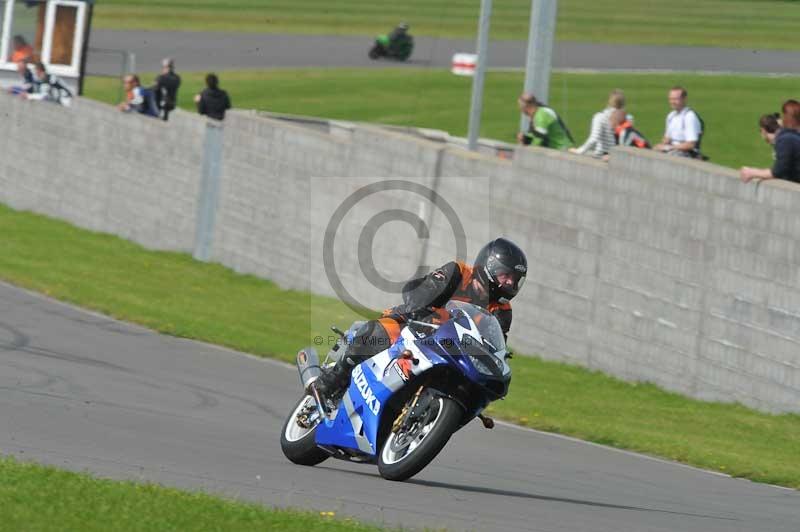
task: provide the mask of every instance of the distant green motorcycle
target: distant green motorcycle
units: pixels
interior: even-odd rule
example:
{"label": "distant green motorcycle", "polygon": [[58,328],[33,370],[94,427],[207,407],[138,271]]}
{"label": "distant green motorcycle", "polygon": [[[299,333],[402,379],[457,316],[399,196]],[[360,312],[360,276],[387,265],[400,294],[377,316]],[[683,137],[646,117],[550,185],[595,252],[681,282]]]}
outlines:
{"label": "distant green motorcycle", "polygon": [[400,61],[404,61],[408,59],[413,51],[414,45],[413,37],[407,34],[391,39],[389,35],[385,34],[377,37],[373,46],[370,50],[368,54],[371,59],[376,60],[383,57]]}

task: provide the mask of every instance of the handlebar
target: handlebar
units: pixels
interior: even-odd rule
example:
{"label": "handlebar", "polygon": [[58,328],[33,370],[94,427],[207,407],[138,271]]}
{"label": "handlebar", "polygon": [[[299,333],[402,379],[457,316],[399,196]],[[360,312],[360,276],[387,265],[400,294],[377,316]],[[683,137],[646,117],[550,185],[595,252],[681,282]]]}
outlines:
{"label": "handlebar", "polygon": [[414,320],[407,320],[408,325],[412,325],[412,324],[421,326],[431,328],[435,330],[439,328],[441,326],[439,325],[433,324],[425,322]]}

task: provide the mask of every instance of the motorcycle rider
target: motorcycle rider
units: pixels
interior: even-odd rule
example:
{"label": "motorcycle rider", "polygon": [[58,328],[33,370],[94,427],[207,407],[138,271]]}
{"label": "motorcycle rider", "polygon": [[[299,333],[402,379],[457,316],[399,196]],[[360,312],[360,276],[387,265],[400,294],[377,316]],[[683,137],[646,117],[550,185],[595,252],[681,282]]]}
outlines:
{"label": "motorcycle rider", "polygon": [[408,34],[409,24],[405,22],[401,22],[388,36],[389,42],[389,49],[393,49],[402,47],[402,45],[406,43],[410,37]]}
{"label": "motorcycle rider", "polygon": [[358,364],[391,346],[400,336],[401,327],[409,319],[434,322],[440,319],[447,319],[447,313],[443,308],[449,300],[456,300],[470,303],[483,307],[497,318],[506,337],[512,322],[512,310],[509,301],[516,296],[523,284],[527,273],[527,260],[523,250],[506,238],[497,238],[484,246],[479,252],[472,267],[460,261],[450,262],[423,277],[407,282],[403,289],[404,303],[385,311],[380,319],[366,322],[356,331],[352,342],[348,344],[345,352],[331,369],[325,369],[317,380],[312,383],[321,396],[330,399],[346,389],[349,384],[352,369]]}

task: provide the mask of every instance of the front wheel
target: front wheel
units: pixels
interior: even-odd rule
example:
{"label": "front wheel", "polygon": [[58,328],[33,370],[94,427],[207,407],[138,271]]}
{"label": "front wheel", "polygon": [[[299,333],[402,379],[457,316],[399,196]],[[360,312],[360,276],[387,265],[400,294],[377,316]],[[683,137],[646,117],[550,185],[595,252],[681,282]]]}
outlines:
{"label": "front wheel", "polygon": [[397,58],[401,61],[406,61],[411,56],[413,49],[413,45],[408,45],[408,46],[401,50],[397,52]]}
{"label": "front wheel", "polygon": [[449,398],[438,396],[431,400],[425,412],[418,415],[416,420],[410,420],[401,426],[392,429],[382,447],[378,459],[378,466],[381,476],[389,480],[400,481],[408,479],[418,473],[432,461],[443,448],[458,427],[463,414],[461,407]]}
{"label": "front wheel", "polygon": [[382,48],[377,42],[370,50],[368,53],[369,58],[374,60],[379,58],[381,56]]}
{"label": "front wheel", "polygon": [[316,428],[320,421],[316,406],[315,399],[310,395],[305,395],[299,402],[285,423],[281,433],[281,447],[284,454],[290,461],[297,464],[311,466],[321,463],[330,456],[316,445],[315,436]]}

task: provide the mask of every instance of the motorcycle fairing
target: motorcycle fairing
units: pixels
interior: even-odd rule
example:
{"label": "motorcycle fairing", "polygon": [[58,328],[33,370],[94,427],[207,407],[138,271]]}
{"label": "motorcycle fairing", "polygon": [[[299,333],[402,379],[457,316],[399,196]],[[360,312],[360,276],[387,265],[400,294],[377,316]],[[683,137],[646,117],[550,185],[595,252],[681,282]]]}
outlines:
{"label": "motorcycle fairing", "polygon": [[354,449],[370,455],[375,455],[378,429],[383,406],[391,396],[393,392],[379,381],[369,366],[371,358],[354,368],[350,385],[343,397],[334,419],[327,419],[318,426],[315,437],[317,444]]}
{"label": "motorcycle fairing", "polygon": [[385,405],[394,393],[407,383],[397,372],[393,371],[391,366],[408,346],[418,363],[411,369],[415,375],[421,374],[435,365],[448,363],[425,345],[420,346],[413,334],[408,329],[404,329],[399,340],[389,348],[358,365],[353,371],[349,388],[345,393],[333,420],[325,419],[316,430],[315,440],[320,445],[353,449],[372,456],[376,455],[378,430]]}

